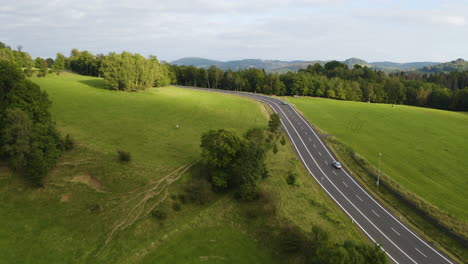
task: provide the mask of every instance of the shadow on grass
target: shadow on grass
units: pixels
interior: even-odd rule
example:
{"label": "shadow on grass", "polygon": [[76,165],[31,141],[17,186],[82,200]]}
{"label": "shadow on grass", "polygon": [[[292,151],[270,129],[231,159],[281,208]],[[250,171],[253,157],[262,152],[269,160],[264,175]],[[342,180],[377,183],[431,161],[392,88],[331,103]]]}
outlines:
{"label": "shadow on grass", "polygon": [[79,80],[80,83],[96,88],[101,89],[110,90],[107,85],[105,81],[106,80],[100,79],[90,79],[86,80]]}

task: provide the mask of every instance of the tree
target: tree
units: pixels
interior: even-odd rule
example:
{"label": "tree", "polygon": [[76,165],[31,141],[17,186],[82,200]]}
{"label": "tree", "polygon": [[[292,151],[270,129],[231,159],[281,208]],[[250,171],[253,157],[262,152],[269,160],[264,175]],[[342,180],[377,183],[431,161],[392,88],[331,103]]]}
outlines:
{"label": "tree", "polygon": [[58,75],[62,72],[64,71],[65,67],[65,57],[63,54],[59,53],[57,53],[56,58],[52,66],[52,70]]}
{"label": "tree", "polygon": [[245,143],[243,139],[237,136],[234,132],[228,130],[222,129],[217,130],[211,130],[207,132],[202,134],[201,143],[202,155],[210,166],[217,169],[224,169],[230,166],[233,161],[237,158],[241,149]]}
{"label": "tree", "polygon": [[2,155],[8,157],[12,166],[17,169],[21,169],[25,166],[28,153],[30,153],[31,145],[30,143],[33,129],[33,123],[27,113],[17,108],[9,108],[5,110],[5,115],[3,119],[3,123],[1,147],[1,151]]}
{"label": "tree", "polygon": [[279,115],[275,113],[273,113],[270,115],[270,119],[268,123],[268,128],[269,126],[270,131],[275,132],[277,132],[281,125],[281,123]]}
{"label": "tree", "polygon": [[39,72],[37,76],[40,77],[45,77],[47,75],[48,71],[48,65],[46,61],[45,60],[41,60],[40,65]]}

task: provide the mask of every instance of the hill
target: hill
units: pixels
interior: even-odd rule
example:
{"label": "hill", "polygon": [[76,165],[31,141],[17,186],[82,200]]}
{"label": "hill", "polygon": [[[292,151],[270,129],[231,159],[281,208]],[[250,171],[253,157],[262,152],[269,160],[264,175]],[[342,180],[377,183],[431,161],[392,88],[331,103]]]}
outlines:
{"label": "hill", "polygon": [[[195,91],[172,87],[160,88],[138,93],[128,93],[106,90],[103,79],[64,73],[59,76],[49,75],[44,78],[31,78],[48,93],[52,104],[51,113],[60,131],[71,135],[75,141],[76,149],[65,153],[56,167],[44,181],[45,187],[41,189],[31,189],[9,169],[0,164],[0,246],[1,263],[217,263],[221,260],[228,263],[285,263],[276,251],[271,228],[275,226],[271,217],[246,218],[258,211],[251,203],[240,204],[230,195],[220,195],[204,189],[212,198],[203,205],[183,201],[192,177],[202,174],[196,166],[188,167],[200,158],[200,135],[210,129],[227,128],[243,134],[249,128],[267,126],[266,109],[263,105],[237,96]],[[318,225],[329,233],[333,242],[342,242],[348,239],[364,242],[368,240],[311,178],[297,158],[290,144],[287,140],[284,146],[278,143],[278,154],[268,153],[267,164],[271,172],[269,177],[260,184],[262,188],[275,194],[270,198],[278,201],[276,216],[284,223],[292,223],[308,233],[313,225]],[[132,161],[128,164],[118,162],[116,149],[131,152]],[[289,171],[295,171],[298,177],[296,186],[289,186],[285,181]],[[161,214],[150,215],[154,208],[166,213],[166,220],[158,220]]]}
{"label": "hill", "polygon": [[[213,65],[225,71],[228,70],[239,70],[251,68],[253,67],[265,70],[271,72],[278,72],[280,73],[290,71],[296,71],[300,69],[305,69],[308,65],[312,65],[318,63],[323,65],[329,61],[314,60],[310,61],[298,60],[292,61],[270,60],[250,59],[226,61],[225,62],[221,61],[211,60],[202,58],[188,57],[172,61],[171,64],[192,66],[199,67],[208,68]],[[432,66],[438,64],[437,62],[412,62],[406,63],[384,62],[370,62],[357,58],[351,58],[343,61],[348,67],[352,67],[356,64],[385,71],[412,70],[428,66]]]}
{"label": "hill", "polygon": [[450,62],[438,64],[435,65],[422,67],[423,68],[419,69],[417,70],[424,73],[435,73],[442,72],[463,71],[468,71],[468,62],[460,58],[458,59]]}

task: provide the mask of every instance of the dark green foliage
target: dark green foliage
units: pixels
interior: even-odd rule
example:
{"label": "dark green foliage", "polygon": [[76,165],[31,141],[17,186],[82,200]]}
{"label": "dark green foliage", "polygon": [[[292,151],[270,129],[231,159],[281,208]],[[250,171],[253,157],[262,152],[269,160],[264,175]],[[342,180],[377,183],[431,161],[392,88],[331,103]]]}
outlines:
{"label": "dark green foliage", "polygon": [[50,103],[45,92],[42,92],[38,86],[26,79],[23,73],[12,63],[4,60],[0,60],[0,87],[1,91],[0,98],[0,156],[9,161],[12,167],[22,172],[25,177],[34,185],[38,186],[42,185],[42,179],[55,164],[61,153],[63,143],[51,120],[48,110]]}
{"label": "dark green foliage", "polygon": [[118,150],[117,152],[119,161],[126,163],[130,162],[131,160],[131,153],[126,151]]}
{"label": "dark green foliage", "polygon": [[202,135],[201,140],[202,155],[210,166],[214,168],[221,169],[227,168],[237,157],[240,151],[243,144],[245,144],[244,140],[231,131],[223,129],[217,130],[211,130],[207,132]]}
{"label": "dark green foliage", "polygon": [[74,147],[75,143],[74,141],[68,133],[63,141],[63,146],[64,150],[72,150]]}
{"label": "dark green foliage", "polygon": [[253,201],[258,199],[259,197],[259,191],[257,185],[252,183],[245,184],[241,185],[236,193],[236,198],[243,201]]}
{"label": "dark green foliage", "polygon": [[295,185],[296,183],[297,175],[293,172],[289,172],[287,177],[286,181],[288,185]]}
{"label": "dark green foliage", "polygon": [[278,148],[276,144],[274,144],[273,148],[273,152],[275,155],[278,151]]}
{"label": "dark green foliage", "polygon": [[193,203],[200,204],[205,204],[212,200],[214,195],[212,191],[210,183],[205,180],[206,179],[200,178],[202,179],[192,179],[189,183],[185,188],[185,194],[183,195],[179,195],[179,199],[183,204],[185,201],[189,201]]}
{"label": "dark green foliage", "polygon": [[280,144],[284,146],[286,144],[286,140],[283,134],[281,137],[280,143],[282,143]]}
{"label": "dark green foliage", "polygon": [[181,211],[182,208],[180,203],[178,202],[173,202],[172,205],[172,209],[175,211]]}
{"label": "dark green foliage", "polygon": [[152,216],[158,220],[163,221],[167,219],[167,213],[161,209],[154,209],[151,213]]}
{"label": "dark green foliage", "polygon": [[270,115],[270,119],[268,123],[268,126],[271,132],[277,132],[281,125],[281,122],[278,114],[274,113]]}
{"label": "dark green foliage", "polygon": [[298,228],[294,226],[285,226],[287,227],[283,227],[280,231],[279,240],[280,244],[280,248],[283,253],[292,254],[296,253],[300,253],[305,247],[307,242],[307,238],[304,232],[303,232]]}

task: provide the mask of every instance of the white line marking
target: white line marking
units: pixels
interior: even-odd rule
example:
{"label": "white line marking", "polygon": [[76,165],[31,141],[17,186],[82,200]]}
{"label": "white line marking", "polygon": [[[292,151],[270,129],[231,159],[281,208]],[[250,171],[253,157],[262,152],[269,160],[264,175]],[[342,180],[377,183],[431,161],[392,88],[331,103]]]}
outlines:
{"label": "white line marking", "polygon": [[322,156],[321,152],[318,152],[319,155]]}
{"label": "white line marking", "polygon": [[304,128],[302,125],[301,127],[302,131]]}
{"label": "white line marking", "polygon": [[358,195],[355,195],[362,203],[363,201]]}
{"label": "white line marking", "polygon": [[309,133],[305,132],[306,135],[309,135],[307,134]]}
{"label": "white line marking", "polygon": [[343,181],[342,183],[348,188],[349,186]]}
{"label": "white line marking", "polygon": [[331,172],[336,175],[338,174],[334,171]]}
{"label": "white line marking", "polygon": [[398,236],[402,236],[392,227],[391,226],[392,231],[394,231]]}
{"label": "white line marking", "polygon": [[380,216],[373,210],[371,210],[376,216],[380,218]]}
{"label": "white line marking", "polygon": [[[316,148],[316,146],[317,145],[313,144],[313,147]],[[309,139],[310,139],[310,138],[309,137]]]}
{"label": "white line marking", "polygon": [[427,258],[427,256],[421,252],[418,248],[415,248],[416,252],[417,251],[426,258]]}
{"label": "white line marking", "polygon": [[[344,170],[345,173],[353,182],[359,188],[376,204],[383,210],[392,218],[406,230],[412,234],[412,235],[429,248],[449,263],[453,263],[440,253],[436,250],[430,246],[423,240],[401,222],[399,221],[390,213],[379,203],[368,193],[345,171]],[[320,139],[313,129],[312,128],[306,121],[297,111],[295,108],[291,107],[295,112],[305,123],[317,138],[333,160],[335,160],[333,156],[329,151],[328,149]]]}

